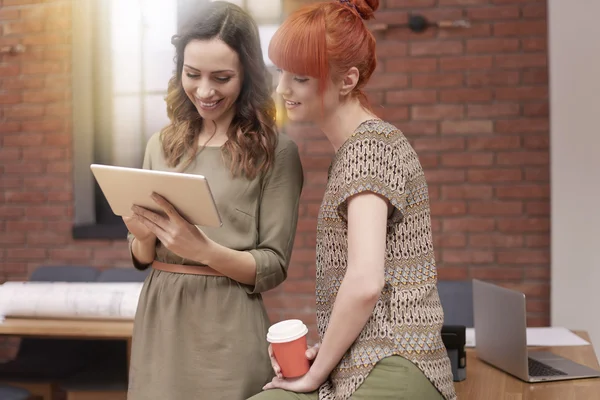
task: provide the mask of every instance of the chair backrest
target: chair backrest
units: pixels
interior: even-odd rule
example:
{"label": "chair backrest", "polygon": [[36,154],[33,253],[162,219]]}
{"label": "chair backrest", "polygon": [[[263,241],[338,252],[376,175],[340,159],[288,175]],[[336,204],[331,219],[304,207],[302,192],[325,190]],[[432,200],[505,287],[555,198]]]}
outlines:
{"label": "chair backrest", "polygon": [[150,271],[150,269],[143,270],[143,271],[132,268],[111,268],[100,272],[96,281],[101,282],[143,282],[148,275]]}
{"label": "chair backrest", "polygon": [[474,327],[473,316],[473,312],[472,281],[438,281],[438,291],[444,312],[444,325],[463,325],[467,327]]}
{"label": "chair backrest", "polygon": [[28,281],[47,282],[92,282],[96,281],[100,271],[96,268],[91,266],[42,266],[33,271]]}
{"label": "chair backrest", "polygon": [[2,384],[0,384],[0,399],[5,400],[27,400],[31,398],[31,394],[28,390],[21,388],[16,387]]}

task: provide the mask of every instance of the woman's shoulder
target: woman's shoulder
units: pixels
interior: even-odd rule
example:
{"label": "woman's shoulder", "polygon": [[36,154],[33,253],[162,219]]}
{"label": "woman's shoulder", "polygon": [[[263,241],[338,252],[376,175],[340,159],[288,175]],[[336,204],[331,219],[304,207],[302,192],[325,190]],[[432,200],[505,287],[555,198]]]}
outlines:
{"label": "woman's shoulder", "polygon": [[391,140],[404,139],[404,136],[400,129],[394,125],[386,121],[379,119],[372,119],[364,122],[357,128],[352,137],[359,139],[362,138],[378,138],[382,140]]}
{"label": "woman's shoulder", "polygon": [[291,153],[298,153],[298,147],[296,143],[289,136],[284,133],[278,133],[277,139],[276,154],[293,152]]}

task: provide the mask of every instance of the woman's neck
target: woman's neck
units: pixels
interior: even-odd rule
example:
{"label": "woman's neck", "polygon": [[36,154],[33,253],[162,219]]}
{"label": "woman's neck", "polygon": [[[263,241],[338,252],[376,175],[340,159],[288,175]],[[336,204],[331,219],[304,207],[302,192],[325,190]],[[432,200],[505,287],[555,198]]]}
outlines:
{"label": "woman's neck", "polygon": [[229,139],[227,134],[235,113],[235,109],[233,106],[227,113],[222,115],[218,120],[203,120],[202,129],[198,137],[198,143],[199,147],[221,147]]}
{"label": "woman's neck", "polygon": [[375,115],[363,107],[358,99],[353,99],[341,104],[331,113],[316,123],[327,137],[336,152],[343,144],[354,132],[359,125],[368,120],[377,118]]}

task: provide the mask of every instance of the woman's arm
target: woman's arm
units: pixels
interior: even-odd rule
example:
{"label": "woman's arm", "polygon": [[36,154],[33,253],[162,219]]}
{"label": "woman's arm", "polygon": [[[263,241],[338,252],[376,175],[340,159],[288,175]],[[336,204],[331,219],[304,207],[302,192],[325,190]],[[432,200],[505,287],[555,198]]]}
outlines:
{"label": "woman's arm", "polygon": [[160,196],[153,194],[153,200],[166,212],[166,217],[145,209],[134,207],[135,216],[155,234],[165,247],[181,257],[207,265],[234,280],[252,287],[250,293],[258,293],[275,287],[285,279],[295,236],[299,202],[303,181],[303,174],[297,147],[289,138],[283,148],[277,153],[274,166],[267,176],[265,181],[259,209],[258,222],[258,241],[256,249],[245,251],[234,250],[221,245],[208,238],[201,230],[190,224],[181,217],[170,203]]}
{"label": "woman's arm", "polygon": [[383,197],[371,192],[364,192],[348,198],[348,264],[346,273],[336,297],[329,323],[321,344],[319,352],[309,372],[318,380],[324,381],[339,362],[363,329],[370,317],[379,298],[384,285],[384,268],[386,245],[386,228],[389,202]]}

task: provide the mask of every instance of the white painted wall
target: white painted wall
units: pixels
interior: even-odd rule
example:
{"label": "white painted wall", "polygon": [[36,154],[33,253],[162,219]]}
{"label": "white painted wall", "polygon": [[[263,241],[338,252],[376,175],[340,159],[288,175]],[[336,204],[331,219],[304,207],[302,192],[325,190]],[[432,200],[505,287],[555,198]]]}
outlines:
{"label": "white painted wall", "polygon": [[600,13],[600,0],[548,0],[549,14],[549,49],[551,116],[551,223],[551,325],[587,330],[591,336],[597,355],[600,355],[600,25],[597,20]]}

